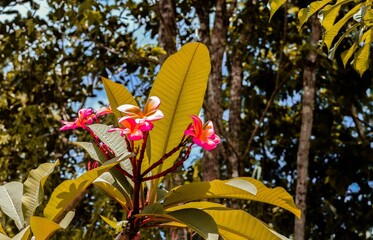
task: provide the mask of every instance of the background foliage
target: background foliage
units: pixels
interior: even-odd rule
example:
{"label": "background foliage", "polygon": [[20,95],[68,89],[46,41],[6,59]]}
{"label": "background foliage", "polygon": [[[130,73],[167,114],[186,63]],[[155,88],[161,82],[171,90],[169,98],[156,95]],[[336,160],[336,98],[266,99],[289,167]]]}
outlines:
{"label": "background foliage", "polygon": [[[147,95],[159,65],[160,55],[165,52],[158,47],[158,31],[162,22],[159,12],[159,3],[152,1],[17,1],[7,0],[0,3],[1,20],[0,29],[0,147],[0,181],[4,183],[13,180],[24,181],[29,170],[44,162],[60,159],[61,165],[57,174],[46,182],[46,195],[63,179],[83,172],[86,161],[69,141],[78,137],[67,132],[59,132],[60,120],[65,119],[82,106],[91,107],[85,103],[101,89],[100,75],[110,78],[127,86],[136,96]],[[220,134],[223,138],[226,152],[233,142],[239,159],[238,168],[239,176],[251,176],[255,169],[258,178],[270,186],[281,186],[294,193],[297,148],[301,121],[300,117],[303,69],[306,63],[305,55],[311,47],[308,43],[310,28],[307,22],[299,32],[297,16],[299,9],[306,7],[311,1],[294,1],[287,3],[274,14],[269,24],[267,1],[238,1],[231,13],[232,3],[215,0],[202,4],[197,1],[176,1],[171,1],[175,13],[176,30],[173,44],[178,47],[187,42],[203,39],[204,26],[198,18],[204,11],[212,19],[220,14],[219,2],[223,2],[228,10],[222,13],[232,15],[223,21],[228,27],[223,40],[224,61],[220,71],[222,75],[220,88],[222,92],[220,107],[223,117],[218,123]],[[308,203],[306,239],[368,239],[373,228],[372,201],[372,107],[372,65],[361,77],[349,64],[344,68],[340,55],[352,45],[354,38],[345,38],[336,50],[334,61],[330,61],[325,52],[318,52],[315,108],[310,153]],[[122,219],[121,213],[110,200],[93,188],[77,210],[76,216],[71,227],[59,233],[57,239],[88,237],[103,239],[116,233],[101,221],[101,227],[95,222],[100,221],[99,214]],[[269,205],[243,204],[250,213],[270,223],[287,235],[293,234],[293,216]],[[229,114],[232,110],[233,69],[237,60],[242,66],[239,136],[231,136]],[[205,161],[197,161],[189,170],[170,183],[201,180]],[[222,179],[232,176],[231,166],[221,157],[219,171]],[[352,1],[345,8],[354,7]],[[148,232],[152,237],[159,232]],[[211,31],[217,26],[211,23]],[[7,219],[2,217],[3,226]]]}

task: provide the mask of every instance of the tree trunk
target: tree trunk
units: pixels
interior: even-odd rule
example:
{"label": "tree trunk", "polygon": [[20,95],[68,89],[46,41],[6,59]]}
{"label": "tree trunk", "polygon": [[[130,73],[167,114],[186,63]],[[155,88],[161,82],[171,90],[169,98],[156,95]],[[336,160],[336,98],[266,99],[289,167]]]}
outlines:
{"label": "tree trunk", "polygon": [[156,7],[157,9],[157,15],[160,21],[159,20],[158,40],[159,44],[168,54],[161,56],[159,60],[162,65],[168,56],[176,52],[176,28],[175,9],[173,0],[159,0]]}
{"label": "tree trunk", "polygon": [[296,205],[302,210],[302,214],[300,219],[296,218],[295,221],[295,240],[301,240],[305,239],[306,209],[307,205],[306,201],[307,195],[308,169],[309,161],[310,140],[313,123],[313,114],[315,98],[315,87],[317,66],[316,65],[317,53],[316,46],[320,38],[321,28],[320,24],[316,16],[311,17],[311,44],[312,48],[308,53],[306,57],[306,61],[303,74],[303,89],[302,110],[301,114],[302,118],[297,158],[297,170],[296,193]]}

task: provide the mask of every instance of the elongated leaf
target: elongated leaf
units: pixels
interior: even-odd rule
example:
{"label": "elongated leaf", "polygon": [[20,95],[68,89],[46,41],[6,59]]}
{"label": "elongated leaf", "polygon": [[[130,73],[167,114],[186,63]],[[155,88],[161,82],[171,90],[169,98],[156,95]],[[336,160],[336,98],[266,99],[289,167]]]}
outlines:
{"label": "elongated leaf", "polygon": [[269,1],[268,5],[267,5],[270,11],[270,15],[269,22],[270,22],[273,16],[277,10],[287,1],[285,0],[269,0]]}
{"label": "elongated leaf", "polygon": [[110,182],[110,179],[112,179],[111,173],[107,172],[101,175],[95,180],[93,182],[94,185],[98,187],[104,191],[108,194],[121,205],[124,209],[128,210],[128,207],[126,203],[127,203],[129,198],[128,194],[126,197],[115,187],[114,187],[112,182]]}
{"label": "elongated leaf", "polygon": [[11,240],[11,238],[0,232],[0,239],[5,240]]}
{"label": "elongated leaf", "polygon": [[341,5],[341,4],[336,5],[329,5],[325,6],[323,10],[320,12],[319,17],[321,23],[325,30],[328,30],[333,26],[336,19],[338,15]]}
{"label": "elongated leaf", "polygon": [[369,60],[371,44],[373,39],[373,28],[371,28],[371,29],[364,33],[363,37],[364,41],[364,45],[359,50],[356,54],[354,58],[353,66],[355,70],[359,72],[360,76],[360,78],[369,67]]}
{"label": "elongated leaf", "polygon": [[24,183],[24,193],[22,197],[23,214],[25,221],[25,225],[29,225],[30,218],[34,213],[36,209],[43,201],[44,196],[44,192],[43,188],[46,180],[60,162],[56,161],[55,163],[45,163],[40,165],[37,169],[31,170],[27,179]]}
{"label": "elongated leaf", "polygon": [[358,27],[361,24],[357,23],[355,24],[348,29],[338,40],[334,45],[332,48],[329,52],[328,57],[330,59],[334,59],[335,52],[336,50],[339,46],[343,39],[349,34],[351,34],[349,33]]}
{"label": "elongated leaf", "polygon": [[171,216],[181,222],[185,224],[195,231],[201,236],[206,239],[213,240],[218,240],[219,238],[218,228],[215,221],[210,215],[203,211],[198,209],[192,208],[184,208],[186,209],[175,210],[177,211],[168,212],[167,215]]}
{"label": "elongated leaf", "polygon": [[79,146],[85,149],[91,158],[101,163],[103,163],[107,160],[105,156],[97,145],[93,143],[87,142],[74,142],[74,144]]}
{"label": "elongated leaf", "polygon": [[339,20],[336,24],[331,27],[330,28],[330,29],[326,31],[323,39],[328,49],[329,50],[335,37],[344,25],[359,9],[362,5],[362,3],[361,3],[357,5],[347,13],[345,14],[343,18]]}
{"label": "elongated leaf", "polygon": [[267,203],[283,208],[293,213],[299,218],[301,213],[301,212],[295,205],[293,199],[283,188],[277,187],[272,189],[267,187],[259,181],[248,177],[240,177],[239,179],[247,181],[255,185],[257,191],[256,195],[250,193],[239,188],[233,187],[225,184],[231,180],[221,181],[223,180],[216,180],[209,182],[197,182],[184,185],[170,191],[165,198],[163,205],[165,209],[172,206],[182,203],[204,199],[213,198],[233,198],[257,201]]}
{"label": "elongated leaf", "polygon": [[131,104],[137,106],[138,106],[137,103],[130,92],[127,89],[127,88],[120,84],[113,82],[106,78],[102,77],[103,85],[104,83],[104,88],[108,98],[111,107],[114,114],[117,118],[124,116],[121,112],[117,110],[117,107],[124,104]]}
{"label": "elongated leaf", "polygon": [[[287,238],[276,232],[261,221],[248,213],[244,211],[240,210],[232,209],[228,208],[223,205],[215,203],[209,202],[192,202],[184,205],[173,207],[167,210],[166,212],[188,208],[194,208],[202,210],[207,213],[213,218],[217,225],[219,230],[219,234],[225,239],[239,240],[252,239],[266,239],[270,240],[287,239]],[[169,223],[165,225],[170,225],[173,223]]]}
{"label": "elongated leaf", "polygon": [[54,233],[59,230],[63,228],[58,224],[49,219],[41,217],[33,216],[32,216],[30,220],[30,223],[31,229],[34,235],[37,240],[46,240],[50,238],[53,234]]}
{"label": "elongated leaf", "polygon": [[[126,143],[125,139],[121,136],[119,132],[107,132],[110,128],[109,126],[101,124],[92,124],[94,125],[89,125],[90,129],[98,136],[100,140],[106,144],[109,148],[113,150],[114,154],[117,156],[128,152]],[[133,183],[131,179],[127,178],[121,173],[116,169],[111,169],[110,171],[114,177],[118,179],[126,191],[127,192],[132,193],[132,189]],[[129,173],[132,173],[132,165],[129,159],[120,163],[120,167]]]}
{"label": "elongated leaf", "polygon": [[12,238],[12,240],[29,240],[30,238],[31,232],[30,225],[22,229],[22,231],[21,231]]}
{"label": "elongated leaf", "polygon": [[124,221],[120,221],[118,222],[110,219],[104,216],[100,215],[100,216],[103,220],[104,221],[108,224],[117,231],[115,232],[118,233],[123,230],[123,229],[126,225],[129,222],[125,220]]}
{"label": "elongated leaf", "polygon": [[164,214],[164,210],[162,204],[158,203],[153,203],[148,205],[143,209],[144,210],[140,213],[145,214]]}
{"label": "elongated leaf", "polygon": [[23,193],[23,184],[19,182],[10,182],[2,186],[0,186],[0,205],[3,212],[9,217],[14,220],[15,224],[20,231],[24,226],[24,217],[22,209],[22,200],[21,200]]}
{"label": "elongated leaf", "polygon": [[127,147],[126,141],[125,140],[120,134],[118,131],[110,132],[108,132],[110,128],[109,126],[102,124],[93,124],[88,126],[98,137],[104,143],[111,149],[112,149],[115,155],[118,156],[126,152],[128,152]]}
{"label": "elongated leaf", "polygon": [[347,64],[347,63],[351,57],[355,52],[358,47],[358,45],[354,43],[350,48],[342,53],[341,56],[344,66],[345,68]]}
{"label": "elongated leaf", "polygon": [[131,154],[125,154],[115,158],[105,163],[101,166],[99,168],[93,169],[85,173],[78,178],[74,180],[67,180],[61,183],[53,192],[47,205],[44,210],[44,216],[52,221],[58,217],[92,182],[100,175],[116,165],[121,161],[127,159]]}
{"label": "elongated leaf", "polygon": [[73,211],[69,211],[61,221],[59,224],[62,228],[66,229],[69,226],[75,215],[75,212]]}
{"label": "elongated leaf", "polygon": [[[313,2],[306,8],[301,9],[298,14],[298,18],[300,22],[299,26],[299,30],[300,30],[306,21],[314,14],[322,8],[332,0],[323,0],[321,1],[315,1]],[[306,9],[307,11],[303,10]]]}
{"label": "elongated leaf", "polygon": [[[218,232],[218,228],[214,220],[210,215],[203,211],[195,208],[189,208],[177,209],[174,211],[168,211],[167,214],[162,213],[159,204],[154,204],[146,213],[142,213],[135,216],[144,216],[160,218],[169,219],[169,220],[178,222],[192,229],[205,239],[213,240],[217,240],[219,237]],[[155,213],[150,213],[153,211]]]}
{"label": "elongated leaf", "polygon": [[[191,122],[190,115],[198,115],[202,106],[203,100],[207,85],[208,75],[211,69],[209,54],[207,47],[200,43],[190,43],[183,46],[179,52],[169,57],[163,65],[155,81],[149,96],[158,96],[161,100],[160,110],[162,111],[165,117],[161,120],[154,123],[155,127],[151,132],[151,164],[160,159],[163,155],[178,145],[186,129]],[[164,170],[170,167],[174,161],[178,156],[178,152],[168,158],[160,168]]]}

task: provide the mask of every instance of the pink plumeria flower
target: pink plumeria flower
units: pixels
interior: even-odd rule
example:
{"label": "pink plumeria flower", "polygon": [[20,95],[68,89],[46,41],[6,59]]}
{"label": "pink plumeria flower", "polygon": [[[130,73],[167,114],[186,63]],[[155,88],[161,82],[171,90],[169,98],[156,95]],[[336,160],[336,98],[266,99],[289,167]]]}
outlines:
{"label": "pink plumeria flower", "polygon": [[203,126],[202,124],[202,120],[197,116],[193,115],[191,117],[193,121],[193,122],[188,128],[185,132],[184,135],[193,137],[192,140],[195,143],[208,151],[214,149],[221,141],[221,139],[215,134],[213,125],[211,121],[206,122]]}
{"label": "pink plumeria flower", "polygon": [[97,118],[92,109],[80,109],[78,113],[78,118],[76,118],[74,122],[70,122],[62,120],[61,122],[65,125],[59,129],[62,131],[67,130],[70,130],[78,128],[82,128],[86,129],[88,127],[85,125],[93,124],[97,119]]}
{"label": "pink plumeria flower", "polygon": [[[122,112],[126,115],[124,118],[130,117],[134,119],[135,119],[138,124],[144,124],[147,126],[151,126],[150,130],[153,126],[152,122],[162,119],[164,116],[161,110],[158,109],[160,105],[160,100],[159,98],[155,96],[151,96],[147,101],[145,106],[144,107],[144,111],[141,111],[139,107],[129,104],[125,104],[118,107],[117,109]],[[121,121],[122,118],[118,120]]]}
{"label": "pink plumeria flower", "polygon": [[107,107],[105,106],[100,108],[100,109],[96,111],[96,117],[98,117],[104,115],[113,113],[111,108],[110,105]]}
{"label": "pink plumeria flower", "polygon": [[109,130],[109,132],[118,131],[120,131],[121,136],[125,136],[125,134],[128,138],[128,139],[133,141],[140,140],[143,138],[143,131],[147,129],[148,127],[144,125],[137,124],[135,120],[136,119],[134,119],[130,117],[123,117],[119,122],[120,128],[113,128]]}

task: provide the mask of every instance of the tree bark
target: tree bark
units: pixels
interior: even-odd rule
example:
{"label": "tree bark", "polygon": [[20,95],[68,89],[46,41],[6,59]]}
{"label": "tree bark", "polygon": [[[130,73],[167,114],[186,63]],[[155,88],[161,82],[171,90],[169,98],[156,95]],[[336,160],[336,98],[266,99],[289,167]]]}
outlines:
{"label": "tree bark", "polygon": [[173,0],[159,0],[156,7],[157,9],[157,15],[160,21],[159,23],[158,38],[159,45],[168,53],[165,55],[161,56],[159,60],[161,64],[166,60],[168,56],[176,52],[176,34],[177,30],[176,26],[175,9]]}
{"label": "tree bark", "polygon": [[302,214],[300,219],[296,218],[295,221],[295,240],[301,240],[305,239],[305,233],[306,213],[307,203],[306,201],[307,195],[308,172],[310,141],[311,133],[313,125],[313,114],[315,98],[315,88],[317,65],[316,67],[317,53],[316,46],[320,38],[321,28],[320,24],[316,16],[311,17],[311,50],[307,53],[303,76],[303,90],[302,109],[301,114],[302,118],[297,158],[297,170],[296,193],[296,205],[302,210]]}

